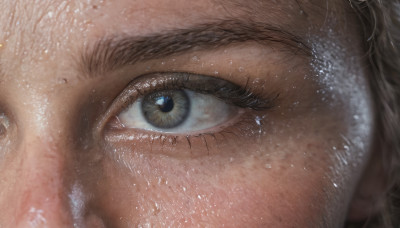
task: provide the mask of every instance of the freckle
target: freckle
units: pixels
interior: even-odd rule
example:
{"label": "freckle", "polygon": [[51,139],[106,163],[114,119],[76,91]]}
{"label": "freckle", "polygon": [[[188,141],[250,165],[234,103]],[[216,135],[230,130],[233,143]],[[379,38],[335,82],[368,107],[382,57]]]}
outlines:
{"label": "freckle", "polygon": [[93,5],[92,8],[94,9],[98,9],[98,6],[97,5]]}

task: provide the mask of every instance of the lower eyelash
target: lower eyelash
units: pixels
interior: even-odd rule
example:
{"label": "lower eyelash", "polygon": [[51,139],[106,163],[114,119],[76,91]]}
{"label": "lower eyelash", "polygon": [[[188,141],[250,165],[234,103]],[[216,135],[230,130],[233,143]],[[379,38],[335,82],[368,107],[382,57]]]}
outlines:
{"label": "lower eyelash", "polygon": [[106,139],[112,148],[114,144],[124,143],[128,145],[133,152],[136,149],[131,146],[143,143],[150,146],[149,151],[143,151],[143,153],[154,153],[155,150],[162,154],[167,153],[179,147],[185,148],[191,154],[186,154],[193,157],[218,153],[218,147],[223,144],[226,145],[237,146],[236,143],[251,139],[258,138],[254,136],[260,136],[264,133],[262,121],[258,124],[253,120],[257,117],[251,113],[246,114],[248,115],[242,115],[238,121],[232,125],[225,128],[220,131],[211,133],[203,133],[196,135],[174,135],[151,132],[147,133],[140,133],[122,130],[118,130],[111,135],[107,135]]}

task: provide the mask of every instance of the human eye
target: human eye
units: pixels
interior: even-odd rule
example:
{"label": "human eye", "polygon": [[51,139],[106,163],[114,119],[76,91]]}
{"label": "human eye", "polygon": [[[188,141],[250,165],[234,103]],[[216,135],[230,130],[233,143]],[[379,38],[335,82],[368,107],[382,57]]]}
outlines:
{"label": "human eye", "polygon": [[107,126],[108,138],[112,141],[127,141],[140,138],[150,140],[154,145],[154,139],[166,139],[170,141],[179,142],[178,138],[185,138],[185,142],[190,144],[190,138],[206,135],[210,135],[214,137],[229,128],[245,122],[249,112],[265,111],[273,107],[276,96],[265,98],[255,94],[247,85],[240,86],[227,80],[211,76],[181,72],[169,72],[167,73],[155,73],[142,76],[132,81],[116,99],[111,109],[110,121]]}
{"label": "human eye", "polygon": [[[247,90],[243,89],[236,85],[224,80],[208,76],[197,75],[185,73],[170,73],[166,75],[160,74],[156,77],[152,77],[153,84],[148,88],[123,111],[116,117],[120,127],[130,129],[139,129],[163,133],[176,134],[192,135],[215,132],[222,129],[236,120],[245,112],[244,108],[268,108],[268,104],[261,101]],[[134,87],[140,86],[141,83],[134,83]],[[156,83],[161,81],[161,85]]]}

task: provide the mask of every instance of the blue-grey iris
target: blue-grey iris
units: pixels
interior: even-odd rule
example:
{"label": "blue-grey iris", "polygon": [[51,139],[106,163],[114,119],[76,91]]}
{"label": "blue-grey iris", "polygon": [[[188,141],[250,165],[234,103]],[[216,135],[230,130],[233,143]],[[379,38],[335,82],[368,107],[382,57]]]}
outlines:
{"label": "blue-grey iris", "polygon": [[178,126],[184,122],[188,116],[190,111],[190,101],[185,91],[181,90],[164,90],[149,94],[143,98],[142,105],[142,111],[143,115],[148,122],[155,127],[164,129],[173,128]]}

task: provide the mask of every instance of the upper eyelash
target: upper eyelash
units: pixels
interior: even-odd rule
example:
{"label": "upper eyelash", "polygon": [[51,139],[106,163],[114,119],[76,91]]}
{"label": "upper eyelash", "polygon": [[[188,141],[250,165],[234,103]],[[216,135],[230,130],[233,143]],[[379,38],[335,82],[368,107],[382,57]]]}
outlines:
{"label": "upper eyelash", "polygon": [[224,99],[227,99],[233,104],[242,108],[250,108],[254,110],[264,110],[273,108],[275,105],[275,101],[279,96],[279,94],[271,98],[266,99],[259,96],[255,94],[250,90],[252,89],[245,87],[238,87],[238,89],[237,90],[229,91],[229,96]]}
{"label": "upper eyelash", "polygon": [[[171,78],[162,82],[161,85],[152,86],[148,89],[151,93],[159,90],[176,89],[186,89],[201,93],[212,95],[223,100],[225,102],[243,108],[249,108],[255,110],[263,110],[270,109],[274,107],[279,94],[276,94],[272,96],[265,97],[262,95],[255,94],[247,81],[246,86],[240,86],[226,80],[210,76],[181,72],[175,72],[171,73],[153,73],[152,75],[158,75]],[[143,96],[150,92],[137,90],[141,96]],[[208,84],[204,82],[213,80],[213,83]],[[197,81],[203,82],[201,84]]]}

